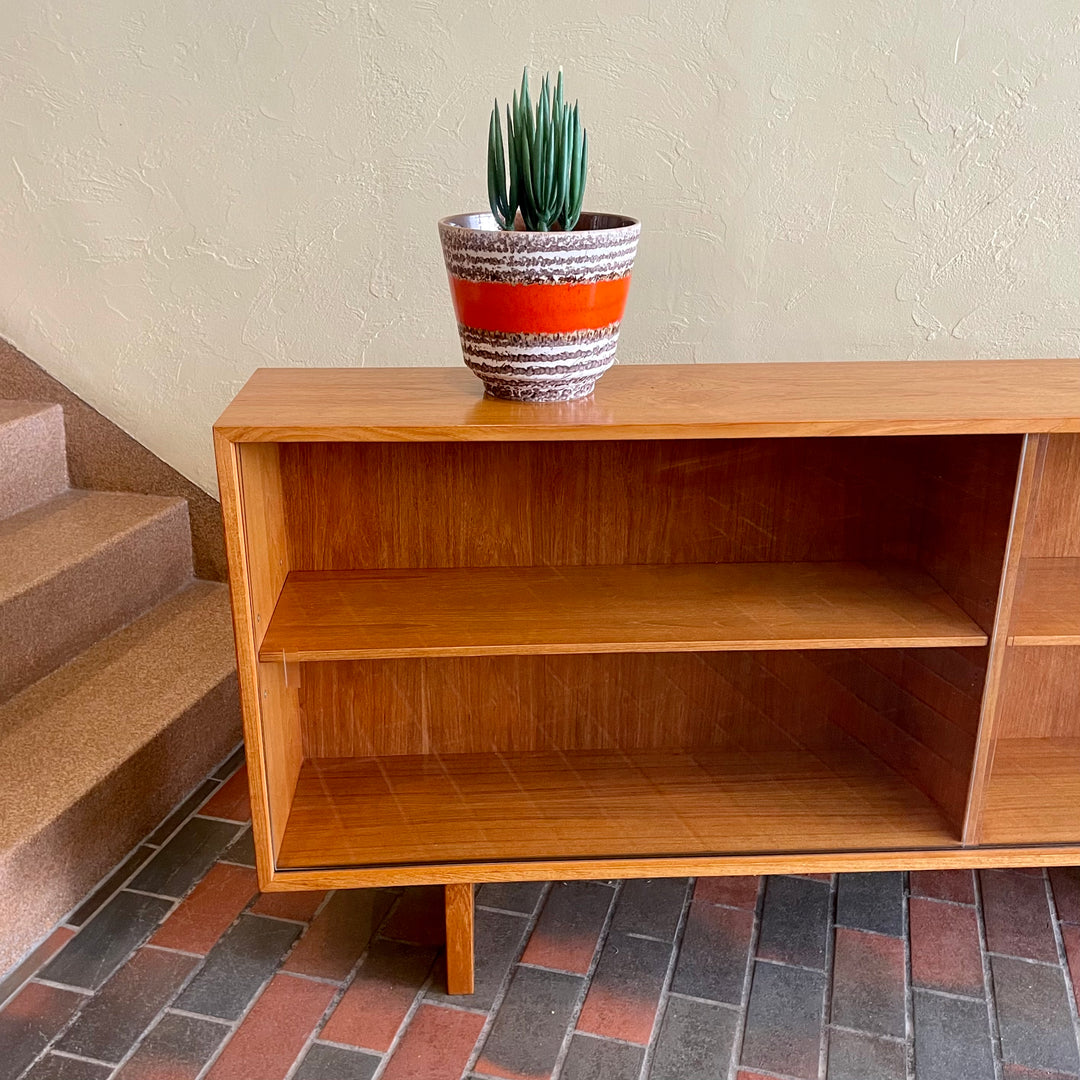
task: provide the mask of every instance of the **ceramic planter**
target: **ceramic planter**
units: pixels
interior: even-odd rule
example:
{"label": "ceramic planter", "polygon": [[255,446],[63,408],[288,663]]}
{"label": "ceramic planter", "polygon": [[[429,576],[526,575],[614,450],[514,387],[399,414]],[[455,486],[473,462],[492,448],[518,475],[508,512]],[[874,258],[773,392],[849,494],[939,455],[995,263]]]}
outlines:
{"label": "ceramic planter", "polygon": [[502,231],[488,212],[447,217],[438,224],[465,363],[483,382],[488,393],[496,397],[535,402],[566,400],[590,394],[597,379],[614,363],[620,323],[625,306],[640,227],[634,218],[583,212],[576,230],[565,232]]}

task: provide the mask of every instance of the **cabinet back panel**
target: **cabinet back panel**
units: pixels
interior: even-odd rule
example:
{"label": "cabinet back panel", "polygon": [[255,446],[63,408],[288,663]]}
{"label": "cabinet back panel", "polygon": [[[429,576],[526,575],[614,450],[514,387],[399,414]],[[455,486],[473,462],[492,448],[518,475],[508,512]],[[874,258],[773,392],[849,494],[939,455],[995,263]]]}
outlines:
{"label": "cabinet back panel", "polygon": [[316,570],[420,567],[617,564],[621,563],[894,560],[923,562],[950,593],[976,594],[960,606],[982,612],[999,570],[1020,442],[1014,436],[973,436],[483,444],[282,444],[281,461],[292,570]]}
{"label": "cabinet back panel", "polygon": [[318,570],[439,566],[552,565],[730,561],[824,561],[914,557],[918,528],[914,484],[930,439],[815,439],[501,444],[290,444],[281,446],[293,568]]}
{"label": "cabinet back panel", "polygon": [[789,653],[748,652],[744,653],[602,654],[344,661],[305,664],[300,696],[305,757],[338,757],[540,750],[700,748],[761,749],[835,745],[846,738],[829,720],[827,706],[800,692],[789,676]]}

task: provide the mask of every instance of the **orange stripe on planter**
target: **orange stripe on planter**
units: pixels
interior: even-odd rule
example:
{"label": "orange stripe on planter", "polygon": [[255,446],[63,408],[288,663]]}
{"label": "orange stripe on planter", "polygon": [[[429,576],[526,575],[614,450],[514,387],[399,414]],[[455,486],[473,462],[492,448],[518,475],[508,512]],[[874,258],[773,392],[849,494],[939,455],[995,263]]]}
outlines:
{"label": "orange stripe on planter", "polygon": [[628,274],[620,279],[583,283],[559,284],[514,284],[502,282],[476,282],[450,276],[451,291],[459,324],[475,329],[509,333],[565,333],[577,330],[598,329],[619,321],[624,312],[630,281]]}

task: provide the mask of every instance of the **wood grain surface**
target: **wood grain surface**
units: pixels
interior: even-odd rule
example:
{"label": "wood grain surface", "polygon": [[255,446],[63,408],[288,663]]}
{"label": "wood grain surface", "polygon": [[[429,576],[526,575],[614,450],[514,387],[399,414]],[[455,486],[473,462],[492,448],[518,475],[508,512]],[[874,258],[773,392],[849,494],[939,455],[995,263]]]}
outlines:
{"label": "wood grain surface", "polygon": [[1003,738],[998,740],[981,823],[980,840],[982,844],[1034,844],[1080,842],[1080,729],[1072,737],[1042,738]]}
{"label": "wood grain surface", "polygon": [[1067,434],[1052,434],[1045,438],[1046,449],[1037,488],[1032,524],[1025,539],[1024,554],[1026,558],[1044,558],[1049,557],[1080,558],[1080,436]]}
{"label": "wood grain surface", "polygon": [[1046,449],[1046,436],[1029,434],[1024,437],[1011,505],[1006,547],[994,607],[994,614],[986,665],[986,673],[980,708],[980,716],[962,833],[965,844],[981,843],[982,813],[996,745],[998,723],[1000,719],[1000,695],[1007,647],[1007,635],[1018,582],[1020,578],[1024,538],[1028,530]]}
{"label": "wood grain surface", "polygon": [[973,646],[987,644],[986,636],[927,575],[896,567],[870,567],[856,563],[758,563],[750,564],[688,564],[567,567],[507,567],[311,572],[292,572],[287,580],[260,648],[260,658],[311,661],[408,657],[593,652],[883,648]]}
{"label": "wood grain surface", "polygon": [[1021,646],[1080,645],[1080,558],[1024,558],[1008,635],[1009,644]]}
{"label": "wood grain surface", "polygon": [[665,748],[755,750],[847,745],[849,738],[830,717],[837,698],[810,692],[798,652],[747,652],[705,653],[615,653],[349,661],[305,664],[300,697],[305,757],[335,757],[549,750],[619,749],[638,750]]}
{"label": "wood grain surface", "polygon": [[765,874],[856,873],[933,869],[996,868],[1046,866],[1074,866],[1080,863],[1080,842],[962,847],[952,841],[941,847],[870,849],[844,851],[765,853],[702,856],[634,857],[618,859],[556,859],[540,861],[449,862],[437,864],[371,868],[333,867],[276,870],[263,891],[284,891],[459,883],[470,883],[475,880],[507,882],[609,878],[639,878]]}
{"label": "wood grain surface", "polygon": [[[302,748],[298,695],[284,688],[280,666],[262,665],[257,660],[258,642],[266,622],[258,617],[257,606],[261,600],[271,604],[275,595],[273,581],[280,586],[289,567],[269,557],[270,552],[284,544],[285,532],[280,516],[280,498],[262,497],[277,484],[277,446],[249,447],[248,490],[244,488],[240,445],[229,443],[215,432],[215,452],[225,533],[239,684],[252,811],[253,840],[260,885],[266,887],[272,877],[301,762]],[[259,536],[252,523],[258,523],[267,535]]]}
{"label": "wood grain surface", "polygon": [[479,381],[462,366],[431,368],[259,368],[218,420],[215,428],[231,441],[395,441],[631,439],[772,436],[918,434],[1080,431],[1080,360],[996,360],[992,361],[868,362],[616,366],[598,382],[595,394],[583,400],[541,405],[486,399]]}
{"label": "wood grain surface", "polygon": [[277,890],[427,882],[449,884],[447,917],[460,987],[471,969],[472,882],[487,880],[1067,863],[1080,856],[1080,700],[1073,671],[1080,647],[1080,360],[617,366],[585,401],[536,406],[483,398],[481,384],[463,368],[259,370],[216,425],[261,887]]}
{"label": "wood grain surface", "polygon": [[970,438],[790,439],[449,444],[282,444],[282,477],[292,570],[309,570],[707,562],[868,561],[915,558],[926,500],[945,483],[942,504],[980,482],[986,456],[1002,457],[1016,441],[1013,436],[975,436]]}
{"label": "wood grain surface", "polygon": [[1056,737],[1080,737],[1080,645],[1056,645],[1046,646],[1011,646],[1006,652],[1000,699],[1000,714],[997,731],[997,739]]}
{"label": "wood grain surface", "polygon": [[899,650],[817,651],[776,655],[795,658],[801,666],[784,680],[792,697],[806,703],[806,708],[820,710],[829,723],[872,751],[886,764],[935,802],[958,833],[963,818],[976,742],[976,728],[983,683],[987,649],[954,650]]}
{"label": "wood grain surface", "polygon": [[[1080,686],[1076,677],[1080,660],[1080,534],[1080,440],[1070,434],[1028,436],[1038,452],[1025,487],[1029,495],[1027,513],[1015,529],[1004,583],[1015,582],[1011,611],[1007,607],[993,636],[1001,674],[984,696],[985,723],[980,731],[980,752],[972,787],[975,802],[980,778],[985,795],[982,810],[967,838],[977,843],[1066,841],[1080,838],[1080,812],[1067,776],[1078,760],[1069,740],[1080,740]],[[1047,767],[1045,778],[1035,775],[1041,763]],[[1062,758],[1055,766],[1054,757],[1059,750]]]}
{"label": "wood grain surface", "polygon": [[279,868],[409,864],[475,860],[544,860],[781,851],[860,850],[877,847],[940,847],[959,840],[931,801],[865,750],[731,753],[668,751],[586,751],[308,760],[302,769],[278,862]]}
{"label": "wood grain surface", "polygon": [[445,886],[445,906],[447,989],[451,995],[472,994],[475,986],[474,973],[474,888],[472,883],[456,883]]}

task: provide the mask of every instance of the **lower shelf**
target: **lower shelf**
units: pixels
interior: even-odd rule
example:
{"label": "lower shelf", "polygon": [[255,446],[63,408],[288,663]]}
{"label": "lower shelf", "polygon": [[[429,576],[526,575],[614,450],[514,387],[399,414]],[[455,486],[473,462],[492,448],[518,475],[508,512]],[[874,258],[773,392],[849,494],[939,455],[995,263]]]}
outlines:
{"label": "lower shelf", "polygon": [[1080,738],[1005,738],[998,740],[984,806],[980,842],[984,844],[1080,843]]}
{"label": "lower shelf", "polygon": [[596,751],[468,754],[308,760],[302,768],[278,859],[280,869],[424,865],[485,861],[520,861],[746,853],[934,849],[959,845],[955,832],[933,802],[866,751],[780,752]]}

